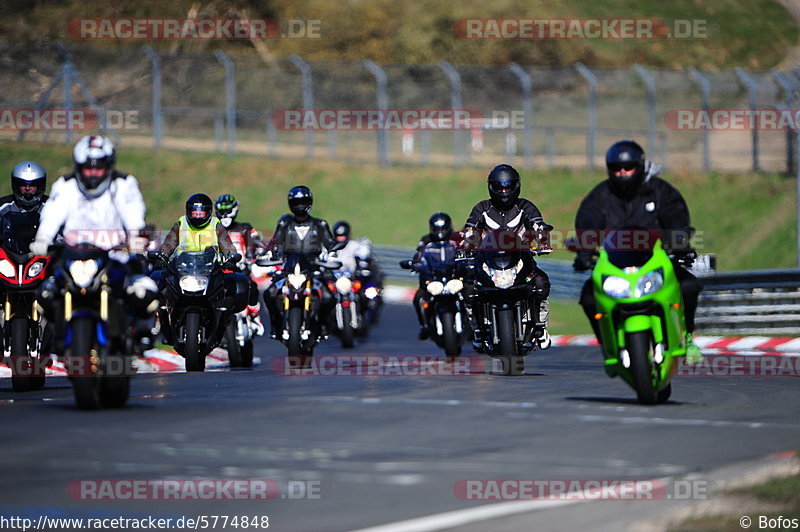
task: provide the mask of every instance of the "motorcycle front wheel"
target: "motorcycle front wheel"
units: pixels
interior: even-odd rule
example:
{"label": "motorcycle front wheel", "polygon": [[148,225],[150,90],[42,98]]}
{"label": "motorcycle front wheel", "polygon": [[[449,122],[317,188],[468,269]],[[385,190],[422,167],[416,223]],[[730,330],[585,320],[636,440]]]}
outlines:
{"label": "motorcycle front wheel", "polygon": [[499,356],[502,366],[502,375],[507,376],[517,376],[522,374],[524,370],[524,357],[517,356],[516,338],[514,318],[514,309],[510,308],[504,308],[497,311],[497,327],[499,342],[498,346],[499,350]]}

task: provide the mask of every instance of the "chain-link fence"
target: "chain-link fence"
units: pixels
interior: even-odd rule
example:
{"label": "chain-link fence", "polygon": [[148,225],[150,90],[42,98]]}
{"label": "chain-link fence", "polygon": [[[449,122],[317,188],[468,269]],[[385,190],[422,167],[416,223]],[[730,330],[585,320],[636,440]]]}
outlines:
{"label": "chain-link fence", "polygon": [[[0,52],[0,110],[39,109],[92,109],[101,118],[99,127],[126,145],[290,157],[326,158],[398,164],[491,165],[502,159],[527,168],[569,167],[578,168],[602,166],[605,148],[620,137],[634,138],[644,145],[650,158],[671,167],[698,170],[739,170],[794,171],[795,152],[792,128],[717,128],[709,131],[695,126],[676,127],[675,111],[712,109],[747,110],[794,109],[800,78],[795,72],[759,71],[700,72],[696,70],[654,70],[637,66],[625,69],[589,68],[581,64],[556,68],[528,67],[514,64],[493,66],[419,65],[332,61],[307,62],[297,55],[284,59],[263,58],[256,54],[229,56],[219,51],[199,53],[155,51],[147,47],[60,47],[35,48],[7,45]],[[321,112],[380,110],[397,111],[464,110],[471,119],[462,127],[342,127],[341,121],[324,127],[316,123],[287,128],[279,119],[288,111],[315,110],[300,116],[318,118]],[[76,132],[67,129],[0,127],[0,136],[71,141]]]}

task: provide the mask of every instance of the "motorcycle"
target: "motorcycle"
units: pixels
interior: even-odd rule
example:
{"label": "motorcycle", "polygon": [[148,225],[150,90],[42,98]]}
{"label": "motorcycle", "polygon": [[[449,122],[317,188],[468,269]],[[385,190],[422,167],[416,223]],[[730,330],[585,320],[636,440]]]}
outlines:
{"label": "motorcycle", "polygon": [[457,261],[454,244],[448,242],[431,242],[424,249],[419,264],[415,265],[410,261],[401,261],[400,266],[405,269],[417,270],[424,288],[420,302],[425,317],[428,334],[440,348],[444,349],[446,356],[453,357],[460,355],[462,345],[469,337],[471,333],[465,300],[465,289],[464,280],[469,276],[464,261]]}
{"label": "motorcycle", "polygon": [[362,284],[360,280],[355,279],[352,272],[341,270],[334,270],[335,281],[328,282],[328,288],[337,300],[331,318],[331,329],[334,334],[339,337],[343,348],[354,348],[355,336],[361,336],[365,334],[366,324],[363,319],[362,310],[361,292]]}
{"label": "motorcycle", "polygon": [[[231,368],[238,367],[248,368],[252,367],[254,354],[254,349],[253,342],[259,328],[252,317],[246,309],[235,314],[228,324],[223,341],[223,346],[227,351]],[[251,264],[248,262],[242,262],[241,267],[245,276],[251,276]]]}
{"label": "motorcycle", "polygon": [[663,247],[660,239],[656,239],[644,250],[616,249],[607,238],[600,250],[592,275],[597,311],[595,318],[598,322],[602,341],[605,369],[610,377],[619,376],[635,390],[639,401],[645,404],[664,403],[671,395],[671,374],[676,366],[675,357],[686,355],[686,330],[683,299],[672,261]]}
{"label": "motorcycle", "polygon": [[[201,252],[177,252],[168,261],[166,270],[158,271],[153,275],[163,281],[165,305],[159,310],[159,318],[162,334],[166,343],[174,346],[176,352],[185,358],[187,372],[204,372],[206,356],[220,344],[234,313],[246,307],[248,289],[246,280],[236,278],[236,294],[226,295],[225,277],[222,273],[223,268],[234,268],[236,263],[241,260],[241,255],[235,252],[224,265],[216,248],[209,247]],[[163,256],[157,253],[150,255],[153,260],[167,262]]]}
{"label": "motorcycle", "polygon": [[12,388],[18,392],[42,389],[45,383],[45,369],[49,362],[50,343],[45,336],[50,337],[49,330],[44,327],[37,303],[36,291],[47,276],[51,257],[34,255],[30,252],[29,246],[38,229],[39,213],[12,212],[5,215],[0,221],[0,287],[3,293],[4,306],[2,336],[5,358],[10,361]]}
{"label": "motorcycle", "polygon": [[[539,321],[540,305],[544,302],[537,295],[534,280],[535,275],[533,256],[548,254],[552,251],[548,246],[540,246],[536,249],[520,246],[499,250],[494,245],[485,245],[487,238],[475,254],[475,290],[473,307],[483,343],[482,350],[488,355],[501,361],[503,375],[520,375],[524,370],[524,358],[536,348],[538,338],[542,337],[546,324]],[[547,232],[552,227],[546,226]]]}
{"label": "motorcycle", "polygon": [[[122,407],[128,399],[133,360],[136,349],[133,327],[133,312],[144,315],[155,310],[157,303],[155,286],[149,278],[141,276],[134,282],[119,265],[112,262],[112,257],[124,263],[129,258],[126,252],[110,251],[85,243],[75,247],[57,248],[56,252],[60,255],[52,284],[44,283],[38,293],[48,308],[57,308],[60,315],[57,319],[63,326],[63,345],[58,348],[59,356],[63,350],[68,376],[71,380],[77,405],[82,409],[95,409],[99,406],[110,407]],[[124,285],[125,294],[119,289],[117,285]]]}
{"label": "motorcycle", "polygon": [[257,264],[266,267],[282,264],[282,270],[286,275],[275,282],[279,306],[283,310],[282,329],[278,339],[287,346],[289,363],[292,368],[297,364],[301,367],[306,367],[310,361],[315,346],[322,338],[321,308],[324,286],[321,278],[321,269],[335,270],[341,267],[342,262],[330,260],[326,262],[313,261],[303,254],[289,254],[284,262],[259,260]]}

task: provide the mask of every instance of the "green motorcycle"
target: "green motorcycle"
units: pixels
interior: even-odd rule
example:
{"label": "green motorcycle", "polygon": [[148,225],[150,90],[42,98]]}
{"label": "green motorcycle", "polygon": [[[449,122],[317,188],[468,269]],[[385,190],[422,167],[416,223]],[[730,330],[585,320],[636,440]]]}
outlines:
{"label": "green motorcycle", "polygon": [[617,249],[604,243],[592,274],[597,311],[594,317],[598,322],[602,343],[606,372],[610,377],[619,376],[635,389],[640,403],[653,404],[665,402],[671,395],[671,376],[678,367],[675,357],[686,356],[687,339],[683,300],[674,267],[660,240],[656,240],[645,250]]}

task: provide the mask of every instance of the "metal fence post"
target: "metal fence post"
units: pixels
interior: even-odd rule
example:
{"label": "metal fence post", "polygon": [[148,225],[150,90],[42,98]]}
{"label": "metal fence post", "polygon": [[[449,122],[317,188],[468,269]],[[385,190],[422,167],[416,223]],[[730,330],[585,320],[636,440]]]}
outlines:
{"label": "metal fence post", "polygon": [[655,152],[656,148],[655,143],[655,125],[656,103],[655,99],[656,89],[656,83],[654,78],[645,68],[637,64],[632,67],[645,83],[647,90],[648,122],[647,147],[647,151]]}
{"label": "metal fence post", "polygon": [[[377,106],[379,110],[384,111],[388,109],[387,87],[388,79],[384,70],[371,60],[365,60],[362,63],[366,69],[370,71],[374,76],[376,80],[376,90]],[[379,162],[382,167],[388,167],[390,163],[388,155],[388,148],[387,131],[381,127],[377,132],[377,140],[378,158]]]}
{"label": "metal fence post", "polygon": [[[735,70],[735,75],[741,86],[747,90],[749,98],[749,105],[754,117],[757,109],[757,95],[758,87],[754,79],[740,68],[738,66]],[[752,170],[756,172],[760,171],[759,156],[759,143],[758,128],[754,127],[751,132],[752,144]]]}
{"label": "metal fence post", "polygon": [[222,50],[216,50],[213,54],[216,59],[222,64],[225,70],[225,76],[226,126],[228,137],[228,142],[227,151],[228,155],[233,155],[236,150],[236,94],[235,67],[233,61]]}
{"label": "metal fence post", "polygon": [[587,155],[588,165],[590,169],[594,170],[595,166],[595,149],[598,125],[597,114],[597,79],[590,69],[580,62],[575,64],[575,68],[587,83],[589,87],[589,128],[587,134]]}
{"label": "metal fence post", "polygon": [[[452,65],[446,61],[442,61],[438,65],[451,82],[451,109],[454,111],[463,109],[462,101],[461,84],[460,75]],[[464,163],[466,158],[463,151],[464,144],[461,139],[461,131],[455,127],[455,121],[453,122],[454,128],[454,159],[456,166]]]}
{"label": "metal fence post", "polygon": [[[303,107],[305,111],[309,111],[313,110],[313,102],[312,73],[310,65],[306,62],[297,54],[292,54],[288,59],[301,71],[302,77]],[[314,146],[314,137],[313,130],[309,129],[305,131],[306,152],[309,159],[313,158]]]}
{"label": "metal fence post", "polygon": [[524,168],[533,168],[533,120],[532,97],[532,79],[529,73],[516,63],[513,62],[508,65],[512,72],[517,76],[520,81],[522,89],[522,105],[524,116],[524,145],[523,149],[524,157]]}
{"label": "metal fence post", "polygon": [[[704,112],[708,114],[710,107],[710,98],[711,86],[709,80],[698,70],[694,67],[689,67],[688,71],[693,79],[697,84],[701,92],[701,105]],[[710,161],[710,131],[705,127],[702,132],[703,154],[703,167],[705,172],[709,172],[711,168]]]}
{"label": "metal fence post", "polygon": [[149,45],[143,48],[145,54],[150,58],[152,65],[152,73],[151,77],[152,83],[152,116],[153,138],[153,149],[158,150],[161,145],[163,137],[163,119],[161,107],[162,103],[161,90],[161,61],[159,57]]}
{"label": "metal fence post", "polygon": [[[64,110],[71,111],[73,107],[73,101],[72,97],[74,78],[74,67],[71,60],[67,59],[63,66],[63,70],[64,74],[63,79],[64,103]],[[70,145],[72,141],[72,128],[68,127],[65,131],[65,142]]]}
{"label": "metal fence post", "polygon": [[[787,112],[791,112],[793,99],[793,94],[796,87],[792,83],[788,77],[776,69],[772,69],[772,75],[778,85],[783,89],[784,95],[785,108]],[[788,128],[786,132],[787,175],[793,175],[795,171],[794,144],[797,133],[796,129]]]}

